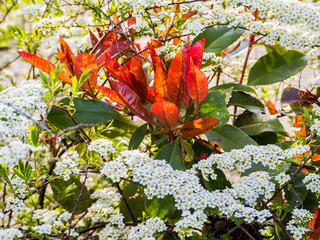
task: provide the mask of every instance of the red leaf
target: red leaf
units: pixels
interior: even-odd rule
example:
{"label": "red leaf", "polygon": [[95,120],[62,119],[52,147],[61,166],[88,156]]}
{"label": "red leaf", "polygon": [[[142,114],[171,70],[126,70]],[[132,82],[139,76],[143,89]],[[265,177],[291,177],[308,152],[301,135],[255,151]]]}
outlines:
{"label": "red leaf", "polygon": [[[105,67],[110,74],[116,79],[121,82],[126,84],[129,85],[129,79],[127,79],[128,71],[124,68],[120,68],[118,62],[111,58],[109,56],[107,53],[104,53],[97,61],[98,63],[98,61],[105,64]],[[101,59],[100,61],[98,60]]]}
{"label": "red leaf", "polygon": [[105,37],[104,35],[101,37],[104,37],[103,41],[100,43],[95,52],[95,57],[98,59],[100,55],[101,55],[106,51],[112,46],[116,43],[117,37],[116,33],[112,32],[109,32]]}
{"label": "red leaf", "polygon": [[167,84],[168,88],[168,101],[169,101],[175,104],[180,110],[181,103],[182,103],[184,87],[185,86],[184,79],[184,59],[182,50],[179,51],[179,52],[173,59],[168,72]]}
{"label": "red leaf", "polygon": [[149,103],[154,103],[156,101],[155,97],[155,93],[153,89],[149,86],[147,86],[148,94],[147,101],[151,102]]}
{"label": "red leaf", "polygon": [[107,87],[103,86],[95,86],[95,88],[105,96],[109,98],[111,100],[121,105],[126,107],[126,105],[119,97],[115,91]]}
{"label": "red leaf", "polygon": [[149,48],[154,70],[154,81],[153,86],[156,98],[157,100],[161,99],[168,100],[168,91],[167,74],[164,66],[160,58],[150,43],[149,44]]}
{"label": "red leaf", "polygon": [[155,117],[157,117],[161,123],[168,127],[172,127],[178,122],[179,116],[179,110],[176,105],[170,102],[163,100],[159,100],[152,105],[151,110],[151,111]]}
{"label": "red leaf", "polygon": [[144,71],[141,65],[137,59],[131,58],[127,63],[126,65],[129,70],[130,87],[138,94],[141,99],[143,103],[146,103],[148,94],[147,85],[148,87],[146,76]]}
{"label": "red leaf", "polygon": [[65,64],[64,66],[64,70],[66,70],[66,72],[70,75],[68,76],[72,76],[74,75],[73,71],[71,72],[69,68],[67,66],[68,63],[66,55],[63,53],[58,49],[57,49],[59,61],[63,64]]}
{"label": "red leaf", "polygon": [[142,102],[140,98],[130,87],[123,83],[110,80],[110,84],[111,86],[116,92],[127,108],[133,113],[145,121],[154,124],[155,122],[153,121],[151,112]]}
{"label": "red leaf", "polygon": [[81,53],[76,57],[75,66],[75,74],[78,80],[79,80],[82,74],[86,71],[90,69],[91,69],[90,76],[88,80],[82,85],[83,89],[90,91],[90,89],[94,88],[94,87],[97,83],[97,81],[98,67],[95,59],[93,55],[89,53]]}
{"label": "red leaf", "polygon": [[127,41],[121,41],[110,47],[107,51],[108,55],[111,57],[117,56],[118,55],[120,56],[127,52],[131,49],[131,44]]}
{"label": "red leaf", "polygon": [[197,14],[197,11],[191,11],[186,13],[179,19],[182,21],[186,20],[190,18],[194,15]]}
{"label": "red leaf", "polygon": [[208,94],[208,81],[206,75],[192,63],[192,59],[191,62],[191,69],[188,74],[187,77],[187,86],[188,92],[195,104],[195,107],[197,107],[204,101]]}
{"label": "red leaf", "polygon": [[195,121],[193,121],[183,124],[180,131],[183,137],[186,138],[191,138],[199,135],[204,133],[212,128],[218,124],[220,120],[215,118],[203,118]]}
{"label": "red leaf", "polygon": [[90,29],[88,30],[89,32],[90,38],[92,46],[92,48],[94,48],[98,42],[99,40],[98,39]]}
{"label": "red leaf", "polygon": [[66,67],[70,70],[72,77],[74,74],[74,70],[75,58],[74,54],[71,50],[69,46],[60,35],[60,40],[61,50],[64,55],[65,53],[66,59],[66,63],[65,61]]}
{"label": "red leaf", "polygon": [[[55,65],[48,61],[31,53],[29,53],[22,51],[18,51],[18,52],[23,58],[36,67],[47,73],[49,73],[56,68]],[[71,80],[67,73],[65,72],[61,72],[58,78],[63,81],[68,83],[71,84]]]}
{"label": "red leaf", "polygon": [[152,39],[150,40],[153,47],[156,48],[161,48],[159,47],[163,46],[163,42],[160,41],[155,39]]}
{"label": "red leaf", "polygon": [[190,49],[186,58],[186,60],[185,69],[187,75],[190,70],[191,66],[190,65],[190,59],[192,58],[193,63],[196,67],[200,69],[202,61],[204,48],[205,44],[205,39],[202,39],[194,44]]}

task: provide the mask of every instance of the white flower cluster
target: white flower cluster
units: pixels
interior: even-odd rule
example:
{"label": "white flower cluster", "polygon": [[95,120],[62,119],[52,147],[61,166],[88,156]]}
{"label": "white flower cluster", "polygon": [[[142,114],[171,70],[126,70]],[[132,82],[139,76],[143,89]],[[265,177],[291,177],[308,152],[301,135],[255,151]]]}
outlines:
{"label": "white flower cluster", "polygon": [[[315,132],[318,137],[320,136],[320,121],[319,119],[315,119],[313,123],[310,128],[310,130]],[[317,111],[316,114],[318,115]]]}
{"label": "white flower cluster", "polygon": [[73,174],[77,174],[80,172],[79,165],[79,154],[75,151],[68,151],[61,156],[61,161],[58,161],[56,164],[56,168],[54,169],[54,173],[59,176],[63,176],[63,179],[66,181],[70,179],[70,175]]}
{"label": "white flower cluster", "polygon": [[220,65],[225,64],[225,60],[221,57],[220,56],[216,56],[216,54],[214,53],[208,52],[204,52],[203,55],[203,65],[204,63],[207,64]]}
{"label": "white flower cluster", "polygon": [[[67,230],[66,228],[67,222],[70,218],[71,217],[71,213],[67,212],[62,212],[50,211],[43,209],[38,209],[40,210],[35,210],[34,213],[33,218],[38,220],[41,225],[37,226],[34,226],[31,228],[39,234],[50,234],[58,230]],[[75,237],[79,235],[75,231],[71,231],[71,236]]]}
{"label": "white flower cluster", "polygon": [[[270,212],[266,210],[259,211],[251,207],[247,207],[241,203],[242,200],[235,197],[230,189],[218,190],[210,192],[203,188],[197,175],[194,169],[185,171],[175,170],[164,160],[154,160],[145,153],[141,153],[137,150],[132,151],[122,151],[116,160],[106,163],[104,168],[107,173],[111,172],[111,178],[114,165],[122,165],[124,174],[132,176],[132,180],[145,186],[144,192],[149,199],[155,197],[162,198],[167,195],[172,195],[175,200],[175,205],[177,209],[182,210],[185,217],[189,217],[193,211],[200,211],[204,212],[205,208],[218,209],[220,213],[230,218],[237,218],[242,219],[247,222],[257,221],[262,224],[270,216]],[[204,224],[200,222],[197,224]]]}
{"label": "white flower cluster", "polygon": [[23,235],[21,231],[17,229],[11,228],[7,229],[0,229],[0,240],[14,240],[17,236],[17,238],[22,237],[23,237]]}
{"label": "white flower cluster", "polygon": [[189,20],[187,24],[186,22],[187,27],[186,25],[186,31],[188,34],[192,34],[197,35],[201,33],[205,26],[201,23],[197,21]]}
{"label": "white flower cluster", "polygon": [[310,147],[307,145],[300,145],[284,150],[279,147],[275,145],[257,146],[252,145],[248,145],[241,149],[234,149],[229,152],[225,152],[221,154],[214,154],[208,157],[207,159],[200,161],[191,168],[194,170],[200,170],[204,178],[207,180],[210,178],[215,179],[216,177],[212,169],[214,168],[223,169],[235,170],[237,167],[240,172],[243,172],[251,167],[252,162],[255,163],[259,163],[270,168],[274,170],[278,165],[282,163],[278,158],[293,158],[297,154],[302,154],[310,150]]}
{"label": "white flower cluster", "polygon": [[125,233],[125,226],[123,222],[123,215],[117,210],[115,208],[119,203],[121,197],[115,188],[111,187],[105,187],[107,188],[96,190],[92,195],[91,193],[91,198],[98,199],[88,210],[93,215],[92,220],[95,222],[103,222],[107,223],[103,230],[99,234],[99,239],[108,240],[115,240],[122,239]]}
{"label": "white flower cluster", "polygon": [[282,185],[291,180],[290,175],[286,174],[285,173],[285,172],[281,172],[280,174],[276,175],[275,180],[281,185]]}
{"label": "white flower cluster", "polygon": [[287,228],[296,240],[304,239],[302,238],[309,229],[307,226],[309,225],[309,223],[313,217],[313,213],[312,215],[308,210],[302,209],[294,209],[292,212],[292,219],[288,222],[287,227]]}
{"label": "white flower cluster", "polygon": [[44,12],[46,8],[46,5],[40,4],[32,4],[28,5],[22,10],[24,14],[33,16],[33,17],[37,16],[41,16]]}
{"label": "white flower cluster", "polygon": [[[9,137],[13,137],[23,139],[28,130],[29,126],[33,123],[32,120],[28,119],[24,116],[20,114],[21,112],[28,115],[33,117],[36,121],[39,117],[39,114],[44,114],[46,109],[46,103],[41,99],[42,94],[47,90],[43,88],[41,81],[30,80],[28,81],[22,81],[19,85],[19,87],[10,87],[2,91],[0,95],[0,140],[2,140]],[[12,107],[5,105],[7,104],[13,105]]]}
{"label": "white flower cluster", "polygon": [[100,170],[101,174],[105,175],[109,178],[114,182],[120,182],[121,178],[125,178],[128,177],[127,172],[127,168],[124,163],[116,161],[112,161],[105,163],[104,167]]}
{"label": "white flower cluster", "polygon": [[40,150],[43,148],[41,146],[37,147],[32,146],[28,144],[22,143],[22,142],[18,140],[19,141],[14,141],[10,142],[7,146],[4,146],[0,148],[0,164],[4,164],[8,167],[11,167],[17,165],[19,160],[25,161],[27,159],[27,155],[29,151],[35,151]]}
{"label": "white flower cluster", "polygon": [[318,194],[320,194],[320,187],[319,189],[320,183],[320,176],[317,174],[313,173],[309,173],[303,180],[303,183],[306,184],[306,188],[312,192]]}
{"label": "white flower cluster", "polygon": [[275,184],[270,182],[270,177],[267,172],[255,172],[253,173],[252,173],[248,176],[241,177],[237,182],[232,185],[233,189],[230,189],[230,191],[235,197],[239,199],[243,199],[249,206],[254,207],[255,207],[258,202],[259,201],[257,201],[259,197],[271,198],[275,189]]}
{"label": "white flower cluster", "polygon": [[152,236],[157,232],[161,232],[165,230],[166,228],[166,226],[163,220],[162,220],[158,217],[147,219],[146,222],[140,224],[130,229],[129,235],[129,239],[132,240],[138,240],[142,239],[147,240],[152,240],[156,239]]}
{"label": "white flower cluster", "polygon": [[180,50],[180,47],[173,45],[172,43],[166,42],[165,45],[164,45],[157,50],[159,51],[157,51],[160,56],[165,56],[163,57],[168,58],[170,59],[174,57]]}
{"label": "white flower cluster", "polygon": [[7,210],[11,210],[17,214],[20,215],[24,209],[25,207],[24,201],[22,199],[15,197],[11,197],[8,202],[6,206]]}
{"label": "white flower cluster", "polygon": [[90,151],[94,151],[98,153],[102,156],[105,156],[111,153],[115,153],[116,151],[116,150],[113,145],[112,141],[110,141],[106,139],[97,139],[93,141],[92,141],[88,147],[89,152]]}
{"label": "white flower cluster", "polygon": [[201,229],[203,224],[203,223],[207,221],[207,215],[202,211],[195,211],[195,212],[191,214],[186,216],[181,220],[179,220],[176,224],[175,230],[178,234],[181,239],[184,239],[184,237],[188,237],[192,236],[192,228],[197,229]]}
{"label": "white flower cluster", "polygon": [[26,184],[23,179],[22,179],[16,175],[12,175],[10,180],[12,185],[12,189],[15,193],[15,194],[18,198],[23,199],[27,196],[28,191],[26,187]]}

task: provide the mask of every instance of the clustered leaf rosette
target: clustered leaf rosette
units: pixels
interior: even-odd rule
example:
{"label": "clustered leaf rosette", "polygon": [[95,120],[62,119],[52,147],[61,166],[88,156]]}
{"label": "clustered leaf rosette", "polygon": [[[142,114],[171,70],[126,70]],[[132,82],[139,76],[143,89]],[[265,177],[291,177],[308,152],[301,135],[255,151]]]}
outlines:
{"label": "clustered leaf rosette", "polygon": [[[150,43],[148,45],[154,71],[153,89],[148,85],[146,76],[141,64],[137,59],[132,57],[122,67],[117,61],[106,55],[105,67],[115,80],[109,80],[111,88],[103,86],[96,87],[100,92],[113,101],[127,108],[133,113],[145,121],[160,128],[156,133],[166,133],[175,135],[179,135],[186,138],[192,138],[205,132],[217,125],[219,120],[215,118],[205,118],[194,120],[199,110],[199,106],[204,100],[208,93],[208,80],[204,73],[200,70],[205,41],[204,39],[195,43],[191,48],[189,44],[185,45],[173,59],[168,70]],[[186,106],[186,115],[180,120],[180,112],[182,103]],[[191,121],[187,121],[187,115],[193,103],[194,107],[194,111],[192,115]],[[146,106],[147,101],[152,104],[151,109]],[[153,116],[157,118],[161,124],[154,121]],[[181,125],[176,126],[177,122]]]}

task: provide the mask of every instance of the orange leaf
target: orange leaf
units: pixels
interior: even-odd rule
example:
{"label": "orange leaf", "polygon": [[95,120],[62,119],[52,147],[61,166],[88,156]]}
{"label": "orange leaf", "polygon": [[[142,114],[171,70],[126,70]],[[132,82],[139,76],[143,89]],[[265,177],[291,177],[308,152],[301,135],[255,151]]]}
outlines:
{"label": "orange leaf", "polygon": [[168,101],[169,101],[175,104],[180,109],[181,104],[182,102],[185,83],[184,82],[184,58],[182,50],[180,50],[178,54],[174,57],[171,63],[168,73],[167,83],[168,89]]}
{"label": "orange leaf", "polygon": [[208,81],[206,75],[199,69],[195,66],[193,64],[191,59],[191,69],[188,74],[187,77],[187,88],[190,96],[194,102],[195,103],[195,107],[197,107],[204,101],[208,94]]}
{"label": "orange leaf", "polygon": [[176,46],[180,43],[180,39],[178,38],[174,38],[173,41],[173,45]]}
{"label": "orange leaf", "polygon": [[298,124],[301,122],[304,122],[303,116],[301,115],[299,115],[295,117],[294,127],[296,128],[300,128],[300,131],[296,131],[296,136],[300,137],[298,136],[300,136],[304,138],[306,137],[306,129],[305,125]]}
{"label": "orange leaf", "polygon": [[90,69],[91,69],[90,76],[88,80],[84,83],[82,87],[86,90],[90,91],[90,89],[94,88],[94,87],[97,83],[98,66],[97,65],[95,58],[92,54],[88,53],[81,53],[76,57],[75,66],[75,74],[78,80],[79,80],[82,74],[86,71]]}
{"label": "orange leaf", "polygon": [[215,118],[203,118],[195,121],[193,121],[183,124],[180,131],[183,137],[186,138],[191,138],[199,135],[204,133],[212,128],[218,124],[220,120]]}
{"label": "orange leaf", "polygon": [[60,35],[60,44],[62,53],[65,54],[66,58],[66,63],[65,61],[66,66],[70,71],[72,73],[72,77],[74,74],[74,70],[75,58],[74,54],[71,50],[69,46]]}
{"label": "orange leaf", "polygon": [[147,85],[148,87],[146,76],[144,71],[139,61],[134,58],[131,58],[127,63],[126,65],[129,70],[130,86],[139,96],[144,104],[145,102],[146,104],[148,94]]}
{"label": "orange leaf", "polygon": [[98,39],[90,29],[88,29],[91,42],[92,46],[92,48],[94,48],[98,42],[99,40]]}
{"label": "orange leaf", "polygon": [[68,76],[73,76],[74,74],[72,69],[72,73],[71,71],[68,67],[67,64],[68,66],[68,61],[66,55],[63,53],[58,49],[57,48],[58,56],[60,63],[65,64],[64,66],[64,70],[70,75]]}
{"label": "orange leaf", "polygon": [[160,58],[150,43],[149,44],[149,48],[154,70],[154,81],[153,86],[155,94],[156,99],[159,99],[168,100],[168,91],[167,74],[164,66]]}
{"label": "orange leaf", "polygon": [[105,36],[103,35],[104,38],[100,44],[97,48],[95,52],[95,56],[97,59],[106,51],[112,46],[116,43],[117,37],[116,33],[114,32],[110,32]]}
{"label": "orange leaf", "polygon": [[179,110],[176,105],[170,102],[163,100],[159,100],[152,105],[151,110],[151,111],[156,118],[163,124],[168,127],[172,127],[178,122],[179,116]]}
{"label": "orange leaf", "polygon": [[320,209],[319,207],[315,207],[315,214],[312,220],[310,221],[309,226],[310,227],[314,229],[316,230],[308,233],[310,234],[307,234],[311,237],[306,240],[319,239],[320,239]]}
{"label": "orange leaf", "polygon": [[320,155],[318,154],[314,154],[313,158],[311,159],[314,161],[319,161],[320,159]]}
{"label": "orange leaf", "polygon": [[119,97],[115,91],[111,89],[104,86],[95,86],[95,88],[105,96],[109,98],[111,100],[121,105],[126,107],[126,105]]}
{"label": "orange leaf", "polygon": [[152,39],[150,40],[153,47],[157,49],[158,48],[162,46],[163,46],[163,42],[162,42],[158,40]]}
{"label": "orange leaf", "polygon": [[147,100],[151,103],[154,103],[156,101],[155,97],[155,93],[153,89],[149,86],[147,86],[148,94]]}
{"label": "orange leaf", "polygon": [[110,80],[110,84],[111,86],[115,91],[118,95],[119,97],[128,109],[137,116],[144,120],[145,121],[154,124],[154,123],[151,112],[142,102],[140,98],[130,87],[123,83]]}
{"label": "orange leaf", "polygon": [[270,114],[270,115],[274,115],[278,113],[278,111],[276,109],[275,105],[269,100],[265,102],[266,105]]}
{"label": "orange leaf", "polygon": [[[23,58],[36,67],[47,73],[49,73],[56,68],[55,65],[48,61],[34,54],[22,51],[18,51],[18,52]],[[59,76],[57,77],[61,80],[70,84],[71,84],[71,80],[67,73],[65,72],[61,72]]]}
{"label": "orange leaf", "polygon": [[194,15],[197,14],[197,11],[191,11],[186,13],[179,19],[182,21],[186,20],[190,18]]}

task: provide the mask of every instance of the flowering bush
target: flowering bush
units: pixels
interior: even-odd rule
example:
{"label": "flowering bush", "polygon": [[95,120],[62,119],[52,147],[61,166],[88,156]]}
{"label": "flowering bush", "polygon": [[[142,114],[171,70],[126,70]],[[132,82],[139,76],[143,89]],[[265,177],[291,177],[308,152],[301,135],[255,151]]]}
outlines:
{"label": "flowering bush", "polygon": [[319,182],[320,137],[319,27],[320,11],[317,3],[294,0],[192,0],[142,0],[138,1],[70,0],[39,1],[9,0],[0,5],[0,76],[2,87],[0,95],[0,202],[0,239],[134,239],[320,239]]}

